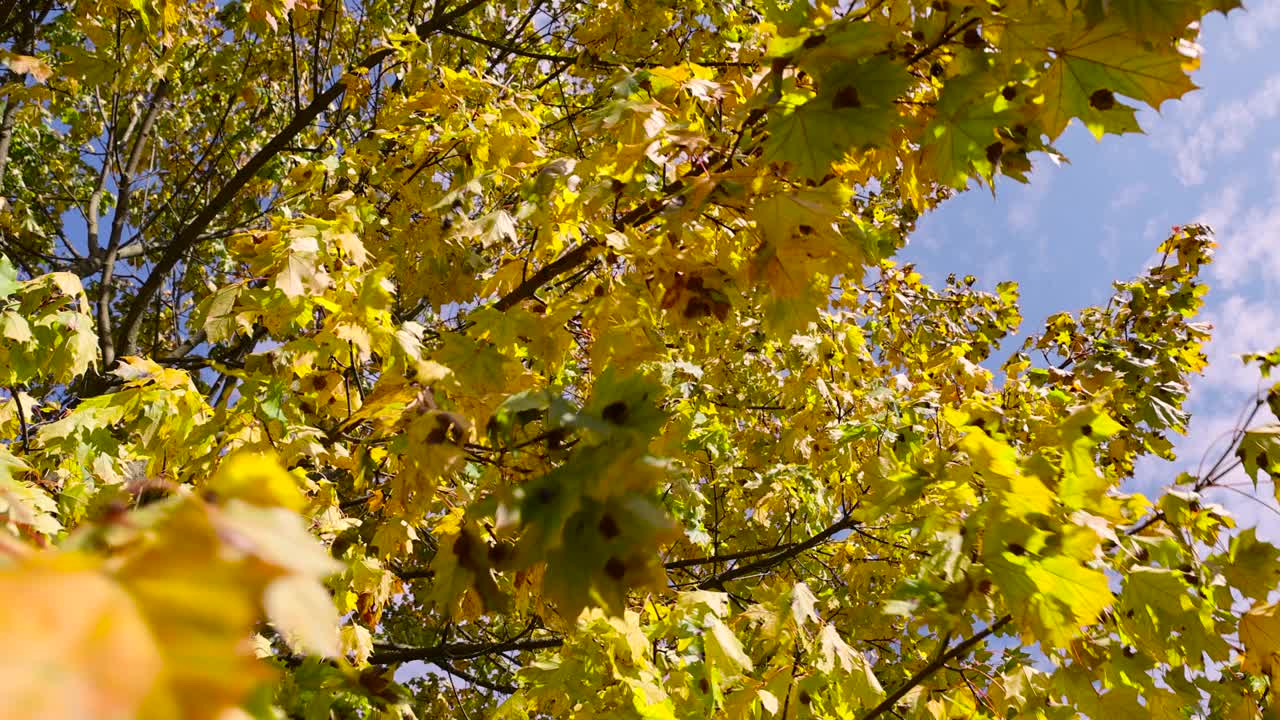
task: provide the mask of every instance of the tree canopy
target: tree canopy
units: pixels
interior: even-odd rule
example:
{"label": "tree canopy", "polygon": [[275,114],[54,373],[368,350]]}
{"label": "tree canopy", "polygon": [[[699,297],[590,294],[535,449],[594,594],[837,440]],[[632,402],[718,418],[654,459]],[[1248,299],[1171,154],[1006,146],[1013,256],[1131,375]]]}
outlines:
{"label": "tree canopy", "polygon": [[[1072,120],[1099,137],[1140,131],[1134,113],[1191,92],[1200,18],[1239,6],[1232,0],[1003,0],[737,1],[401,0],[0,0],[0,388],[0,631],[1,718],[1046,718],[1262,718],[1280,674],[1280,550],[1203,496],[1239,467],[1263,484],[1280,469],[1279,392],[1260,395],[1225,451],[1153,498],[1128,491],[1137,460],[1172,457],[1191,377],[1203,370],[1210,327],[1197,320],[1213,245],[1208,227],[1175,227],[1143,276],[1118,282],[1108,304],[1055,314],[1019,347],[1018,287],[953,277],[936,287],[895,257],[920,216],[958,192],[1032,177],[1030,156],[1047,155]],[[1280,349],[1248,358],[1268,374],[1280,361]]]}

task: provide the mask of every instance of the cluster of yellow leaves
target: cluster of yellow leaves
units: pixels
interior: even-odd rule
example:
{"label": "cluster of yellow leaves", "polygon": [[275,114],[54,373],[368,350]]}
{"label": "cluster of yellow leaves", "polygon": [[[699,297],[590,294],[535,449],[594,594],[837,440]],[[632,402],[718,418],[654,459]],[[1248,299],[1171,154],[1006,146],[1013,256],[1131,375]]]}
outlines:
{"label": "cluster of yellow leaves", "polygon": [[268,456],[239,455],[227,460],[205,489],[221,498],[217,506],[188,493],[71,538],[62,550],[34,551],[7,539],[0,583],[8,599],[0,624],[12,644],[3,662],[5,704],[0,716],[14,718],[231,718],[252,691],[273,675],[256,657],[252,635],[259,622],[269,619],[293,649],[321,656],[338,657],[338,615],[321,580],[339,567],[307,532],[295,511],[303,502],[296,482]]}

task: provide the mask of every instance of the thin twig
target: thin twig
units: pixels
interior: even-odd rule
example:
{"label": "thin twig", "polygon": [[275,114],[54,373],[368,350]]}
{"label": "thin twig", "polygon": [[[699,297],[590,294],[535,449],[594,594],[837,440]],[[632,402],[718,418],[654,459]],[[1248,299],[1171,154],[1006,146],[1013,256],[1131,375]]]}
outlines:
{"label": "thin twig", "polygon": [[25,413],[19,394],[14,388],[10,387],[8,389],[15,405],[17,414],[19,420],[21,436],[22,436],[21,448],[24,452],[28,447],[29,435],[29,429]]}
{"label": "thin twig", "polygon": [[[219,190],[195,217],[177,232],[147,279],[139,289],[122,323],[118,345],[121,354],[136,354],[139,333],[145,312],[152,298],[162,287],[166,277],[202,238],[206,229],[232,202],[244,187],[284,148],[292,145],[295,138],[347,91],[346,78],[340,78],[291,119],[289,123],[268,140]],[[423,38],[433,35],[461,16],[482,5],[489,0],[469,0],[459,6],[418,25],[415,32]],[[393,54],[393,48],[383,48],[368,55],[351,70],[356,73],[369,70]]]}
{"label": "thin twig", "polygon": [[871,720],[888,711],[892,711],[898,701],[948,662],[961,656],[1011,621],[1011,615],[1004,615],[982,631],[963,641],[940,655],[914,675],[859,720]]}

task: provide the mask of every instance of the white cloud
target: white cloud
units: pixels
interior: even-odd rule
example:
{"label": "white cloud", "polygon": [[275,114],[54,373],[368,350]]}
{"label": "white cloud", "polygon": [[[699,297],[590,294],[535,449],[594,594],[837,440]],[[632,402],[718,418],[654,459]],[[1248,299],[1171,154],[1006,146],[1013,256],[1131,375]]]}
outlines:
{"label": "white cloud", "polygon": [[1246,4],[1246,13],[1242,15],[1232,14],[1231,34],[1233,42],[1227,49],[1230,54],[1238,56],[1240,50],[1255,50],[1272,40],[1274,35],[1280,28],[1280,0],[1254,0]]}
{"label": "white cloud", "polygon": [[911,234],[907,239],[907,244],[909,248],[928,254],[936,253],[945,245],[946,231],[942,225],[930,223],[926,228]]}
{"label": "white cloud", "polygon": [[1012,268],[1012,258],[1006,254],[989,256],[987,261],[982,266],[980,278],[985,286],[993,288],[1000,282],[1010,279]]}
{"label": "white cloud", "polygon": [[1108,223],[1103,230],[1104,239],[1098,249],[1099,256],[1103,261],[1109,276],[1114,276],[1118,267],[1120,249],[1125,241],[1119,229],[1113,224]]}
{"label": "white cloud", "polygon": [[1140,181],[1125,187],[1118,191],[1112,198],[1110,205],[1111,211],[1115,212],[1135,205],[1149,189],[1148,183]]}
{"label": "white cloud", "polygon": [[1208,204],[1201,212],[1198,221],[1212,226],[1217,234],[1218,251],[1210,274],[1222,286],[1229,289],[1244,285],[1269,289],[1280,277],[1280,190],[1275,191],[1265,203],[1245,208],[1242,201],[1243,187],[1237,183],[1228,183]]}
{"label": "white cloud", "polygon": [[1200,213],[1197,222],[1207,224],[1219,231],[1223,231],[1240,211],[1242,188],[1239,182],[1230,182],[1222,185],[1221,190],[1214,195]]}
{"label": "white cloud", "polygon": [[1145,242],[1154,247],[1155,244],[1166,237],[1166,233],[1168,226],[1165,215],[1151,216],[1144,226],[1142,237]]}
{"label": "white cloud", "polygon": [[965,207],[961,214],[960,221],[966,229],[966,235],[985,253],[991,252],[1000,239],[997,234],[989,231],[983,213],[976,206]]}
{"label": "white cloud", "polygon": [[1184,185],[1197,185],[1204,182],[1211,166],[1223,160],[1225,156],[1240,152],[1248,146],[1251,134],[1262,124],[1280,116],[1280,73],[1267,78],[1249,98],[1223,104],[1206,117],[1201,117],[1200,102],[1185,102],[1174,115],[1158,120],[1151,133],[1154,143],[1174,158],[1175,174]]}
{"label": "white cloud", "polygon": [[1241,406],[1247,397],[1258,389],[1261,377],[1256,367],[1244,365],[1239,356],[1244,353],[1270,349],[1280,345],[1280,314],[1273,303],[1251,300],[1239,295],[1232,295],[1205,314],[1205,319],[1214,325],[1213,336],[1205,350],[1209,363],[1204,376],[1193,382],[1193,401],[1211,401],[1215,408],[1229,410],[1232,405]]}
{"label": "white cloud", "polygon": [[1031,267],[1037,273],[1044,275],[1052,274],[1060,270],[1059,259],[1051,252],[1050,235],[1043,232],[1037,235],[1034,242],[1035,254]]}

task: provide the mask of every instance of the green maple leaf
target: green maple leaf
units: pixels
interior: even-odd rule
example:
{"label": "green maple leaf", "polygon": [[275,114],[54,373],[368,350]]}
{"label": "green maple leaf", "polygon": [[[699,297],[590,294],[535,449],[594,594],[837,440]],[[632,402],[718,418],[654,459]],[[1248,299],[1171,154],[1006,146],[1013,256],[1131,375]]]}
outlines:
{"label": "green maple leaf", "polygon": [[1080,118],[1093,134],[1139,132],[1134,109],[1119,102],[1117,95],[1129,97],[1158,109],[1165,100],[1175,99],[1196,88],[1186,73],[1191,60],[1180,53],[1171,42],[1161,44],[1143,43],[1120,21],[1109,20],[1097,26],[1075,32],[1050,49],[1056,58],[1041,80],[1040,89],[1044,96],[1043,113],[1044,129],[1051,139],[1058,137],[1072,118]]}
{"label": "green maple leaf", "polygon": [[800,177],[816,179],[825,176],[831,165],[858,147],[883,143],[900,120],[893,103],[909,84],[911,79],[905,68],[886,59],[875,59],[858,63],[848,63],[828,73],[821,92],[815,95],[807,92],[791,92],[780,101],[782,115],[770,123],[770,135],[765,144],[765,161],[788,165]]}
{"label": "green maple leaf", "polygon": [[753,214],[758,230],[766,242],[780,244],[792,239],[802,226],[808,227],[807,233],[824,232],[829,235],[833,234],[833,225],[839,217],[841,200],[847,202],[847,194],[832,190],[827,184],[819,188],[801,190],[790,193],[779,193],[758,203]]}
{"label": "green maple leaf", "polygon": [[712,641],[708,645],[708,658],[710,662],[728,675],[743,671],[750,672],[753,668],[753,662],[743,647],[741,642],[729,627],[720,620],[712,615],[708,615],[707,621],[710,632],[706,639]]}
{"label": "green maple leaf", "polygon": [[1245,649],[1242,668],[1247,672],[1276,677],[1280,672],[1277,661],[1277,649],[1280,645],[1280,603],[1259,604],[1249,610],[1240,621],[1239,638]]}
{"label": "green maple leaf", "polygon": [[848,146],[844,138],[843,124],[848,113],[821,106],[813,99],[805,101],[805,95],[797,93],[783,97],[783,107],[790,106],[797,108],[771,124],[771,133],[765,145],[765,160],[788,165],[796,175],[806,178],[820,178],[825,175],[832,163],[842,158]]}
{"label": "green maple leaf", "polygon": [[1200,0],[1199,5],[1206,12],[1217,11],[1226,16],[1232,10],[1245,7],[1240,0]]}
{"label": "green maple leaf", "polygon": [[1001,514],[995,514],[987,521],[983,539],[984,562],[991,574],[991,580],[1004,597],[1008,610],[1024,633],[1051,647],[1062,647],[1080,634],[1082,627],[1093,623],[1113,599],[1105,573],[1066,555],[1048,553],[1048,543],[1055,536],[1018,519],[1004,519]]}
{"label": "green maple leaf", "polygon": [[994,88],[986,88],[992,83],[988,77],[966,76],[947,83],[936,106],[937,114],[925,130],[924,161],[931,164],[940,181],[958,189],[967,187],[970,177],[975,173],[990,180],[995,172],[996,163],[1004,149],[996,130],[1004,126],[1010,115],[1008,104]]}
{"label": "green maple leaf", "polygon": [[294,253],[287,258],[285,267],[276,277],[276,287],[282,290],[287,297],[294,298],[308,294],[320,295],[329,287],[331,281],[320,265],[317,257],[311,253]]}
{"label": "green maple leaf", "polygon": [[1246,596],[1263,601],[1280,583],[1280,549],[1270,543],[1256,539],[1256,528],[1249,528],[1232,537],[1228,551],[1225,555],[1216,555],[1216,560],[1221,562],[1220,571],[1232,586]]}
{"label": "green maple leaf", "polygon": [[633,586],[654,584],[665,577],[657,561],[657,546],[677,536],[676,528],[656,505],[642,497],[628,496],[625,500],[604,504],[585,499],[577,506],[577,510],[562,523],[559,544],[547,554],[543,588],[545,594],[557,603],[561,615],[567,619],[575,618],[586,605],[598,605],[619,614],[625,606],[628,592]]}
{"label": "green maple leaf", "polygon": [[522,546],[526,548],[531,558],[543,551],[559,548],[563,543],[564,528],[568,520],[580,508],[582,500],[582,476],[587,473],[597,473],[600,469],[600,462],[595,453],[578,452],[567,463],[540,477],[533,479],[520,488],[517,494],[519,519],[526,529],[522,539]]}
{"label": "green maple leaf", "polygon": [[[1272,477],[1280,474],[1280,423],[1272,423],[1267,425],[1251,429],[1244,433],[1236,452],[1243,464],[1245,472],[1257,483],[1260,470]],[[1276,493],[1280,497],[1280,488]]]}
{"label": "green maple leaf", "polygon": [[1130,570],[1120,597],[1116,614],[1120,626],[1131,639],[1131,643],[1151,656],[1160,658],[1182,655],[1198,664],[1203,653],[1214,659],[1225,659],[1228,649],[1215,626],[1210,606],[1195,597],[1181,572],[1161,568],[1135,567]]}
{"label": "green maple leaf", "polygon": [[61,530],[62,526],[57,517],[57,502],[39,487],[16,476],[30,470],[29,466],[24,460],[11,454],[6,450],[0,447],[0,517],[10,522],[31,526],[37,532],[50,536]]}
{"label": "green maple leaf", "polygon": [[961,440],[960,446],[969,456],[974,468],[983,478],[995,496],[1003,512],[1011,516],[1023,516],[1037,514],[1046,515],[1052,512],[1054,494],[1037,475],[1022,472],[1015,451],[1006,444],[989,436],[981,430],[973,430]]}
{"label": "green maple leaf", "polygon": [[1141,37],[1158,38],[1166,38],[1180,34],[1194,21],[1204,14],[1203,3],[1196,0],[1111,0],[1106,9],[1107,14],[1124,22],[1131,32]]}
{"label": "green maple leaf", "polygon": [[1118,18],[1124,22],[1134,34],[1141,37],[1166,38],[1182,34],[1191,23],[1211,11],[1218,11],[1225,15],[1231,10],[1242,7],[1240,0],[1088,0],[1085,6],[1086,16],[1096,22],[1108,16]]}
{"label": "green maple leaf", "polygon": [[620,374],[608,367],[598,378],[591,396],[575,421],[579,426],[589,430],[602,438],[608,437],[636,435],[645,439],[657,433],[666,419],[659,404],[662,389],[644,376]]}
{"label": "green maple leaf", "polygon": [[14,341],[18,343],[26,343],[34,337],[31,331],[30,325],[20,314],[10,311],[0,312],[0,336]]}
{"label": "green maple leaf", "polygon": [[238,328],[234,312],[236,301],[244,287],[238,283],[220,289],[199,305],[192,323],[204,329],[210,342],[217,343],[233,338]]}
{"label": "green maple leaf", "polygon": [[[855,262],[862,259],[861,243],[851,242],[850,234],[840,232],[837,225],[841,217],[841,208],[847,206],[850,194],[846,186],[831,182],[818,187],[773,195],[757,205],[753,214],[757,229],[765,244],[761,257],[777,257],[784,271],[792,270],[793,265],[803,265],[806,258],[836,258],[835,262],[850,261]],[[807,274],[800,268],[794,268],[796,274]]]}
{"label": "green maple leaf", "polygon": [[1107,491],[1114,483],[1104,474],[1099,472],[1093,459],[1099,441],[1112,435],[1121,429],[1120,425],[1096,408],[1088,407],[1073,414],[1059,429],[1066,450],[1063,460],[1063,473],[1059,489],[1059,498],[1068,508],[1094,510],[1102,504]]}
{"label": "green maple leaf", "polygon": [[1280,365],[1280,346],[1267,352],[1251,353],[1242,355],[1242,360],[1248,364],[1257,364],[1262,375],[1265,378],[1270,376],[1271,371]]}
{"label": "green maple leaf", "polygon": [[0,254],[0,299],[7,298],[19,289],[20,285],[16,268],[6,256]]}
{"label": "green maple leaf", "polygon": [[860,707],[871,707],[883,699],[884,691],[866,658],[843,640],[834,625],[826,624],[819,634],[819,653],[815,664],[819,670],[831,676],[837,685],[841,695],[853,699]]}
{"label": "green maple leaf", "polygon": [[1074,559],[1062,556],[1052,556],[1043,560],[1027,562],[1024,557],[1001,568],[998,563],[992,570],[997,586],[1005,589],[1015,621],[1047,645],[1061,647],[1080,634],[1082,626],[1092,624],[1114,600],[1104,572],[1084,566]]}

